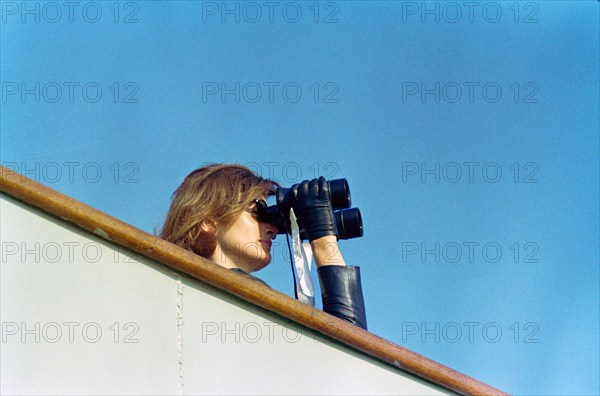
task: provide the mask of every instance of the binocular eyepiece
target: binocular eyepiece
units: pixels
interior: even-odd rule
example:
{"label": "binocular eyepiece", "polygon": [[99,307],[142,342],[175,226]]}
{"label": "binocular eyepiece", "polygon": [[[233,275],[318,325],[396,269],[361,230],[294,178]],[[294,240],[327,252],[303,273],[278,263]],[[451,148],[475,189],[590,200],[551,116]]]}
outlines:
{"label": "binocular eyepiece", "polygon": [[[332,204],[339,239],[349,239],[363,236],[362,217],[358,208],[351,208],[351,197],[348,183],[346,179],[335,179],[327,182],[329,188],[330,200]],[[263,222],[267,222],[274,225],[278,230],[278,234],[287,234],[291,233],[291,228],[289,216],[289,212],[296,201],[298,185],[296,184],[289,188],[278,188],[275,192],[276,204],[268,207],[264,201],[260,201],[257,205],[259,220]],[[298,225],[300,229],[300,239],[306,239],[300,220],[298,218]]]}

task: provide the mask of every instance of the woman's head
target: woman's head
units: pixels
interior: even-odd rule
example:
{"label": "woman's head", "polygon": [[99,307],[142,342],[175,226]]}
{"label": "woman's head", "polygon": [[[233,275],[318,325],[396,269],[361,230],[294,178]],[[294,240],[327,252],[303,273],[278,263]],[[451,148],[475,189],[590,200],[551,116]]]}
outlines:
{"label": "woman's head", "polygon": [[272,193],[277,184],[254,174],[250,169],[240,165],[215,164],[202,167],[191,172],[173,194],[172,203],[163,227],[160,237],[170,242],[227,267],[236,266],[248,271],[254,271],[263,267],[270,262],[270,241],[277,233],[277,229],[267,223],[259,223],[256,219],[254,203],[256,199],[263,199]]}

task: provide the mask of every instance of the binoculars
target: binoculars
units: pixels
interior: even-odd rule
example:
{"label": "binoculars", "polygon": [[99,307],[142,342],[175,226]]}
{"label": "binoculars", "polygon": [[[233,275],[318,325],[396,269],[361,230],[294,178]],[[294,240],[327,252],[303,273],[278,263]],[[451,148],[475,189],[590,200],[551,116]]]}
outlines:
{"label": "binoculars", "polygon": [[[339,239],[349,239],[363,236],[363,230],[361,214],[359,208],[351,208],[351,197],[348,183],[346,179],[335,179],[327,182],[329,187],[330,201],[331,201]],[[296,201],[298,185],[296,184],[289,188],[278,187],[275,192],[276,205],[268,206],[263,200],[257,203],[258,216],[260,221],[272,224],[278,229],[278,234],[291,234],[291,227],[289,213]],[[297,219],[301,239],[306,239],[300,219]]]}

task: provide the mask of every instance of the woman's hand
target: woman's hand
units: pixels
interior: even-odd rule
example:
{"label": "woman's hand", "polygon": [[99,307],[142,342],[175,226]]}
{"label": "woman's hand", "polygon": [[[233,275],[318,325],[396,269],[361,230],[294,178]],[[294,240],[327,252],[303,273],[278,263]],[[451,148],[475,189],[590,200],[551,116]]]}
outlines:
{"label": "woman's hand", "polygon": [[329,186],[324,177],[317,178],[319,179],[306,180],[297,185],[296,194],[296,200],[293,207],[295,212],[302,224],[306,237],[311,242],[319,238],[332,235],[337,237],[337,232],[330,195]]}
{"label": "woman's hand", "polygon": [[334,216],[333,211],[328,183],[324,177],[309,181],[304,181],[298,185],[294,207],[294,211],[301,221],[306,237],[310,242],[317,267],[324,265],[345,265],[345,264],[337,243],[337,229]]}

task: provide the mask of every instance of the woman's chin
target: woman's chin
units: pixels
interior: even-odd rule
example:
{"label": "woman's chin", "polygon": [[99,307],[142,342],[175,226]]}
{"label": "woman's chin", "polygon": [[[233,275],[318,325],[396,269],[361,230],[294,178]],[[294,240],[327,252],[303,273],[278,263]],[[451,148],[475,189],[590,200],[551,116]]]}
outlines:
{"label": "woman's chin", "polygon": [[270,253],[268,253],[264,256],[259,258],[254,258],[254,260],[251,260],[252,272],[258,271],[264,268],[270,264],[272,258],[271,257]]}

